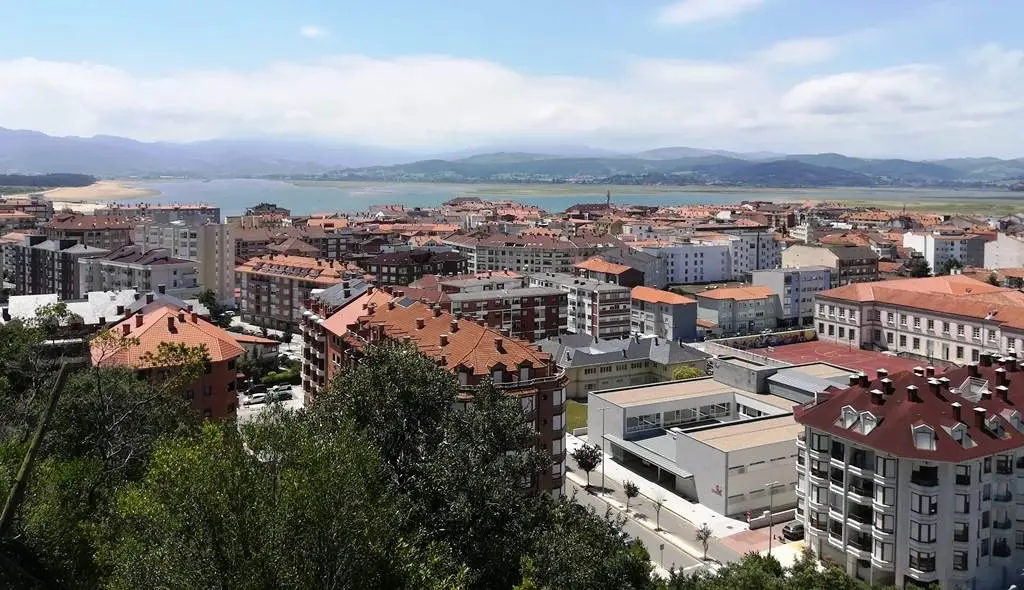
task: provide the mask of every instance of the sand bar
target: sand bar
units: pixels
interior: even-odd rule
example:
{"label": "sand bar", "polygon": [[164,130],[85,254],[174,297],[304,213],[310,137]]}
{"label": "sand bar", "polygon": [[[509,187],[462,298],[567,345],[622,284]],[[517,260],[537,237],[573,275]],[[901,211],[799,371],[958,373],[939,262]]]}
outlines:
{"label": "sand bar", "polygon": [[103,180],[84,187],[64,187],[44,191],[46,198],[56,203],[95,203],[103,201],[116,201],[136,199],[159,195],[161,191],[154,189],[137,187],[129,183]]}

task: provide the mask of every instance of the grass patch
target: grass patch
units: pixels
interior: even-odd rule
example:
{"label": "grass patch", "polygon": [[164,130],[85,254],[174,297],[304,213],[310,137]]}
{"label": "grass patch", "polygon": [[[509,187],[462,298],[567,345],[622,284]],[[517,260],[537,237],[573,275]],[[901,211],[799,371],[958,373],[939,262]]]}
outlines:
{"label": "grass patch", "polygon": [[587,426],[587,404],[572,400],[568,400],[566,412],[567,416],[567,428],[570,433],[576,428],[582,428]]}

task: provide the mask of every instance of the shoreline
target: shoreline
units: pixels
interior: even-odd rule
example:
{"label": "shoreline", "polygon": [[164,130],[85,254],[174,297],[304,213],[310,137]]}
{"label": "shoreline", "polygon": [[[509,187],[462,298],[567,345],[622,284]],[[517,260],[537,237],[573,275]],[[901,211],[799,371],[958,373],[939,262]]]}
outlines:
{"label": "shoreline", "polygon": [[97,208],[106,203],[151,197],[160,195],[161,191],[155,189],[138,187],[128,182],[113,180],[100,180],[90,185],[82,187],[61,187],[43,191],[44,198],[52,202],[55,211],[71,211],[82,214],[93,214]]}

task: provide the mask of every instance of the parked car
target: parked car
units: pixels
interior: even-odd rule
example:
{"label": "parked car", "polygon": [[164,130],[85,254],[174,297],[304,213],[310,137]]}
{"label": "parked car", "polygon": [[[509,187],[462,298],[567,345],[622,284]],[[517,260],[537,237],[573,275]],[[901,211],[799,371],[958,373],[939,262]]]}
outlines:
{"label": "parked car", "polygon": [[250,387],[246,392],[247,395],[251,395],[259,393],[260,394],[264,394],[268,392],[268,388],[266,385],[258,384]]}
{"label": "parked car", "polygon": [[243,405],[249,406],[254,405],[261,404],[267,401],[268,394],[262,393],[255,393],[248,396],[245,401]]}
{"label": "parked car", "polygon": [[804,523],[797,521],[793,521],[785,525],[782,530],[782,537],[788,540],[795,541],[803,540],[805,535]]}
{"label": "parked car", "polygon": [[284,390],[274,391],[268,394],[268,401],[278,401],[289,400],[293,398],[293,392],[289,389]]}

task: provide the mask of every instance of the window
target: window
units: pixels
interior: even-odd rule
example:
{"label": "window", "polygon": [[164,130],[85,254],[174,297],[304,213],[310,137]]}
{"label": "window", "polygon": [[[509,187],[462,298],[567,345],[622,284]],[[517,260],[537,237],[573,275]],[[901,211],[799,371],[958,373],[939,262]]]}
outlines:
{"label": "window", "polygon": [[964,333],[965,329],[964,325],[960,324],[957,327],[957,336],[963,337],[965,332]]}
{"label": "window", "polygon": [[976,339],[980,339],[981,337],[981,329],[978,327],[972,327],[972,338]]}
{"label": "window", "polygon": [[917,316],[916,315],[913,319],[913,327],[916,328],[920,328],[921,320],[921,318]]}
{"label": "window", "polygon": [[1024,531],[1015,531],[1015,548],[1020,549],[1024,549]]}
{"label": "window", "polygon": [[855,330],[851,328],[850,330],[849,328],[849,339],[851,340],[855,340],[856,336]]}
{"label": "window", "polygon": [[896,476],[896,461],[895,459],[880,457],[876,457],[876,465],[875,467],[876,473],[884,477],[890,478]]}
{"label": "window", "polygon": [[924,552],[911,549],[910,552],[910,568],[923,572],[931,572],[935,570],[935,552]]}
{"label": "window", "polygon": [[845,328],[843,327],[839,327],[838,330],[838,337],[841,339],[845,338]]}
{"label": "window", "polygon": [[811,493],[811,501],[823,505],[828,503],[828,492],[827,488],[819,486],[812,486]]}
{"label": "window", "polygon": [[829,325],[828,328],[828,335],[830,336],[834,335],[835,330],[835,326],[833,325]]}
{"label": "window", "polygon": [[958,514],[970,514],[970,502],[968,494],[956,494],[954,498],[954,512]]}
{"label": "window", "polygon": [[907,344],[907,339],[906,335],[901,334],[899,337],[899,345],[901,348],[905,348]]}
{"label": "window", "polygon": [[875,511],[875,519],[874,526],[883,532],[890,533],[894,532],[894,516],[885,514],[880,511]]}
{"label": "window", "polygon": [[892,332],[887,332],[886,335],[886,343],[891,346],[894,342],[894,336]]}
{"label": "window", "polygon": [[911,521],[910,526],[910,538],[916,541],[929,543],[935,541],[935,531],[936,525],[932,524],[925,524]]}
{"label": "window", "polygon": [[912,349],[917,351],[920,347],[920,338],[916,337],[915,336],[912,340]]}
{"label": "window", "polygon": [[924,514],[929,515],[937,513],[937,496],[923,495],[911,491],[911,511],[918,514]]}
{"label": "window", "polygon": [[962,543],[966,543],[970,541],[969,530],[969,524],[965,522],[955,522],[953,528],[954,542]]}
{"label": "window", "polygon": [[956,465],[955,472],[955,483],[958,485],[970,485],[971,481],[970,469],[970,465]]}
{"label": "window", "polygon": [[962,346],[957,346],[956,349],[956,358],[958,359],[962,359],[964,355],[964,347]]}
{"label": "window", "polygon": [[983,460],[983,467],[982,472],[986,474],[991,473],[992,469],[992,461],[991,457],[985,457]]}
{"label": "window", "polygon": [[906,326],[907,324],[907,315],[905,314],[900,314],[900,325]]}
{"label": "window", "polygon": [[626,425],[626,432],[635,432],[652,429],[660,427],[660,415],[655,413],[656,414],[649,414],[632,417],[627,418]]}
{"label": "window", "polygon": [[887,312],[886,316],[888,317],[886,318],[888,323],[893,323],[894,321],[894,313],[892,312]]}
{"label": "window", "polygon": [[934,326],[935,324],[934,320],[928,318],[927,323],[927,329],[930,330],[934,330]]}
{"label": "window", "polygon": [[818,327],[818,332],[820,333],[824,333],[825,331],[825,324],[821,322],[819,322]]}
{"label": "window", "polygon": [[873,549],[873,555],[876,560],[887,562],[893,561],[894,543],[879,542],[875,541]]}
{"label": "window", "polygon": [[895,488],[884,486],[875,486],[875,501],[886,506],[893,506],[895,502]]}
{"label": "window", "polygon": [[957,571],[964,571],[968,570],[967,551],[953,551],[953,569]]}
{"label": "window", "polygon": [[950,330],[950,326],[949,322],[943,322],[942,325],[942,332],[945,334],[949,334]]}
{"label": "window", "polygon": [[830,444],[830,438],[828,435],[818,434],[812,434],[812,449],[816,451],[823,452],[828,451]]}

